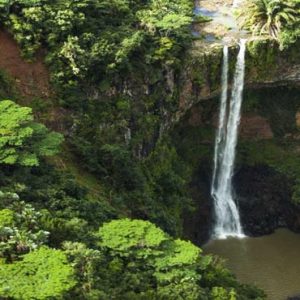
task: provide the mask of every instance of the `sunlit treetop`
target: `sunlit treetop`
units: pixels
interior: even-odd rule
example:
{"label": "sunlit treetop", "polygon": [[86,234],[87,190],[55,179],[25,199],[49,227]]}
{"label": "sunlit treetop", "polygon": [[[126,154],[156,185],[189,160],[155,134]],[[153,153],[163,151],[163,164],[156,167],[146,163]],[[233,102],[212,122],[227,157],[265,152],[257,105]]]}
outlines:
{"label": "sunlit treetop", "polygon": [[49,131],[44,125],[34,122],[31,108],[26,107],[22,107],[9,100],[2,100],[0,103],[0,163],[12,165],[35,166],[39,164],[39,158],[45,156],[52,156],[59,152],[59,146],[63,139],[61,134]]}

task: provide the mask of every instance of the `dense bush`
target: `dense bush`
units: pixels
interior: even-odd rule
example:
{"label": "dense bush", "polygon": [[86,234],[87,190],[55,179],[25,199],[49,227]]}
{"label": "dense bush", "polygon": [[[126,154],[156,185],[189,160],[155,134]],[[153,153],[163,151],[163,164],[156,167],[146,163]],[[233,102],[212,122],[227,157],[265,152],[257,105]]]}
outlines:
{"label": "dense bush", "polygon": [[12,165],[17,164],[25,166],[35,166],[39,164],[39,158],[45,156],[52,156],[58,153],[60,145],[63,139],[62,135],[50,131],[43,125],[33,121],[33,117],[32,110],[27,107],[22,107],[9,100],[2,100],[0,103],[0,164],[5,164]]}
{"label": "dense bush", "polygon": [[64,247],[70,260],[75,262],[75,268],[79,284],[74,291],[75,295],[80,298],[84,295],[84,299],[189,299],[264,299],[264,294],[260,291],[251,287],[239,285],[231,274],[215,258],[208,256],[203,256],[200,249],[189,242],[179,240],[175,240],[154,225],[147,221],[123,219],[113,221],[102,226],[97,235],[99,239],[97,250],[89,249],[82,244],[74,243],[65,243]]}
{"label": "dense bush", "polygon": [[[200,249],[189,242],[172,238],[150,222],[138,220],[123,219],[109,222],[104,224],[95,235],[95,243],[88,247],[83,243],[64,241],[62,250],[55,250],[42,245],[32,248],[31,252],[20,256],[17,259],[2,261],[0,265],[0,296],[16,299],[47,299],[51,298],[60,299],[137,299],[225,299],[264,299],[264,293],[252,287],[238,284],[230,272],[223,267],[219,260],[210,256],[203,256]],[[1,226],[12,226],[16,212],[12,210],[2,210],[0,222]],[[11,258],[15,252],[15,249],[7,249],[7,253]],[[34,216],[27,220],[34,223]],[[2,245],[9,242],[1,239]],[[0,227],[0,231],[6,228]]]}
{"label": "dense bush", "polygon": [[[190,0],[146,1],[127,1],[123,0],[107,1],[61,1],[57,0],[23,1],[16,1],[4,1],[0,10],[1,21],[12,33],[22,48],[24,55],[28,58],[33,58],[38,49],[46,49],[46,59],[62,105],[72,110],[71,125],[67,139],[69,147],[84,167],[105,183],[114,205],[131,212],[134,216],[151,219],[170,232],[179,234],[181,230],[180,216],[188,201],[184,189],[186,172],[181,173],[180,163],[176,162],[176,153],[170,152],[170,159],[167,153],[169,147],[163,151],[163,157],[169,162],[163,166],[163,174],[156,174],[157,170],[146,170],[151,164],[150,160],[142,161],[154,150],[168,116],[167,111],[173,111],[177,104],[175,79],[182,55],[191,43],[190,25],[192,21],[193,4]],[[167,181],[168,167],[172,173]],[[58,206],[69,201],[61,201]],[[157,162],[163,165],[162,158]]]}
{"label": "dense bush", "polygon": [[[53,71],[53,79],[61,84],[74,85],[79,80],[83,80],[87,78],[89,82],[101,82],[110,84],[109,79],[127,69],[134,68],[136,63],[154,63],[163,61],[167,64],[173,64],[177,54],[188,41],[189,33],[189,26],[192,20],[192,2],[187,0],[143,1],[136,0],[132,1],[119,0],[109,1],[85,1],[35,0],[17,1],[6,1],[2,4],[1,15],[3,21],[13,33],[16,39],[22,47],[25,55],[30,56],[42,47],[47,47],[49,52],[47,59]],[[133,62],[132,57],[139,58]]]}
{"label": "dense bush", "polygon": [[46,243],[48,238],[49,232],[41,229],[40,224],[41,213],[38,212],[30,205],[20,201],[15,201],[9,206],[10,209],[7,208],[0,210],[0,257],[10,261],[14,260],[17,256],[28,252]]}
{"label": "dense bush", "polygon": [[73,268],[68,264],[66,256],[61,250],[55,250],[44,247],[23,256],[23,260],[8,264],[0,264],[0,296],[7,298],[18,299],[61,299],[63,295],[75,285],[74,274]]}
{"label": "dense bush", "polygon": [[252,0],[250,1],[246,1],[245,7],[241,9],[239,16],[242,28],[249,30],[255,35],[262,35],[267,34],[279,41],[282,48],[294,42],[299,38],[300,34],[299,30],[300,20],[300,2],[297,0]]}

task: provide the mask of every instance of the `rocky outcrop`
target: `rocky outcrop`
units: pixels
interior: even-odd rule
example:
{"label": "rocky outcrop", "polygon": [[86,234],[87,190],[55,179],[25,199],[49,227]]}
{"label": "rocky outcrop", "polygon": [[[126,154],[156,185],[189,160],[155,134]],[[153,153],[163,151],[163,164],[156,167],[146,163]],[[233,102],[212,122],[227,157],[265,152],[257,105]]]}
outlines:
{"label": "rocky outcrop", "polygon": [[[268,166],[260,166],[251,167],[245,165],[239,169],[234,178],[235,190],[237,198],[244,231],[248,236],[259,236],[273,233],[277,229],[281,227],[289,228],[292,231],[300,233],[300,207],[292,203],[291,198],[291,182],[283,175],[278,173]],[[210,170],[207,162],[202,162],[200,167],[196,173],[191,184],[191,195],[193,199],[195,207],[195,211],[184,218],[185,237],[197,244],[201,246],[209,239],[214,221],[214,215],[213,200],[210,195]]]}
{"label": "rocky outcrop", "polygon": [[[295,232],[300,232],[300,205],[296,205],[297,198],[295,192],[298,188],[297,182],[298,174],[297,166],[300,149],[299,139],[300,135],[296,125],[299,121],[299,89],[288,87],[270,88],[246,90],[244,94],[243,112],[241,121],[237,154],[234,186],[245,230],[248,235],[258,236],[271,233],[279,227],[285,227]],[[175,142],[180,144],[180,151],[187,157],[192,169],[194,170],[191,188],[191,193],[196,209],[194,213],[190,213],[186,218],[185,224],[187,237],[200,245],[209,237],[214,217],[213,200],[210,195],[210,180],[212,173],[212,164],[215,130],[218,124],[218,113],[219,97],[209,100],[201,101],[190,109],[176,126],[180,135]]]}
{"label": "rocky outcrop", "polygon": [[[273,138],[274,134],[271,127],[270,122],[267,118],[261,116],[257,113],[244,113],[241,118],[241,121],[239,131],[239,136],[244,139],[259,140],[268,140]],[[212,117],[207,116],[207,112],[200,106],[195,105],[190,109],[187,121],[188,124],[193,127],[203,126],[206,124],[211,124],[216,130],[218,125],[218,113],[213,113]]]}
{"label": "rocky outcrop", "polygon": [[[281,227],[285,227],[295,232],[300,232],[300,207],[292,203],[291,198],[291,182],[283,175],[278,173],[268,166],[261,165],[253,167],[245,166],[241,167],[235,176],[234,182],[236,195],[239,200],[238,204],[244,231],[249,236],[259,236],[273,233],[277,229]],[[195,212],[184,218],[185,222],[184,226],[186,229],[185,236],[197,244],[201,245],[209,239],[213,223],[213,201],[210,195],[209,168],[207,163],[202,162],[202,165],[197,172],[191,185],[191,195],[194,201],[196,208]],[[203,168],[206,164],[207,167]]]}
{"label": "rocky outcrop", "polygon": [[240,137],[246,139],[252,139],[261,140],[272,139],[274,136],[269,121],[261,116],[254,114],[246,114],[242,116],[240,127]]}
{"label": "rocky outcrop", "polygon": [[300,112],[299,110],[296,114],[296,118],[295,116],[296,120],[296,125],[299,130],[300,128]]}
{"label": "rocky outcrop", "polygon": [[[283,85],[300,85],[300,52],[298,51],[300,43],[293,45],[288,49],[281,51],[277,43],[271,40],[264,40],[250,39],[247,46],[245,88],[269,87]],[[201,101],[207,100],[219,95],[220,91],[222,60],[222,46],[218,44],[213,44],[203,48],[194,47],[191,51],[184,64],[179,81],[179,107],[177,112],[172,117],[171,123],[177,122],[190,108]],[[232,79],[235,65],[236,56],[238,49],[237,44],[230,47],[230,77]]]}
{"label": "rocky outcrop", "polygon": [[256,236],[273,233],[275,229],[282,227],[287,227],[295,231],[300,231],[300,222],[294,222],[300,215],[300,208],[293,204],[291,200],[291,183],[285,176],[276,172],[272,169],[266,166],[257,166],[253,167],[247,166],[243,166],[237,173],[235,177],[235,185],[237,197],[239,200],[239,206],[243,227],[247,235],[252,235]]}
{"label": "rocky outcrop", "polygon": [[188,119],[188,124],[191,126],[195,127],[203,125],[203,110],[202,112],[201,107],[193,106],[190,111],[190,115]]}

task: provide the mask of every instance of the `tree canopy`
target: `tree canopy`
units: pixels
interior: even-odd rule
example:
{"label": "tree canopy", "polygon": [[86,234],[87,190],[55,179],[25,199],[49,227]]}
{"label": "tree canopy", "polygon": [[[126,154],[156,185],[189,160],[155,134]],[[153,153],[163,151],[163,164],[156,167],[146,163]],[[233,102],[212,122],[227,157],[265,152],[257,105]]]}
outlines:
{"label": "tree canopy", "polygon": [[10,297],[14,299],[47,299],[51,298],[60,299],[63,294],[72,288],[76,283],[73,268],[68,264],[66,256],[61,250],[55,250],[44,247],[25,255],[21,261],[18,261],[11,264],[0,264],[0,295],[3,297]]}
{"label": "tree canopy", "polygon": [[[202,250],[189,242],[178,239],[174,239],[153,224],[147,221],[126,219],[121,219],[109,222],[100,227],[97,235],[99,239],[98,245],[100,251],[94,251],[79,244],[65,244],[66,251],[71,258],[76,261],[75,268],[84,271],[85,276],[80,277],[83,285],[80,290],[85,289],[86,295],[97,295],[109,299],[187,299],[191,300],[204,299],[240,299],[244,296],[248,299],[258,299],[263,293],[249,287],[239,285],[231,274],[218,262],[210,256],[201,255]],[[84,254],[89,257],[86,261],[82,258]]]}
{"label": "tree canopy", "polygon": [[[138,0],[130,1],[121,0],[107,1],[97,0],[93,1],[85,0],[77,1],[69,0],[65,1],[55,0],[17,1],[2,1],[2,12],[0,9],[0,16],[2,20],[10,29],[22,47],[25,54],[29,57],[42,46],[46,46],[49,51],[47,59],[51,67],[54,80],[63,85],[71,86],[86,78],[93,82],[108,81],[116,76],[118,72],[135,68],[137,64],[161,62],[172,64],[184,45],[188,43],[190,34],[189,27],[192,21],[192,2],[185,0],[143,1]],[[131,61],[132,56],[137,58],[136,62]]]}
{"label": "tree canopy", "polygon": [[63,139],[62,135],[57,133],[51,132],[43,125],[33,121],[33,116],[31,108],[26,107],[22,107],[9,100],[2,100],[0,103],[0,163],[11,165],[35,166],[39,164],[39,158],[45,156],[51,156],[59,152],[59,146]]}

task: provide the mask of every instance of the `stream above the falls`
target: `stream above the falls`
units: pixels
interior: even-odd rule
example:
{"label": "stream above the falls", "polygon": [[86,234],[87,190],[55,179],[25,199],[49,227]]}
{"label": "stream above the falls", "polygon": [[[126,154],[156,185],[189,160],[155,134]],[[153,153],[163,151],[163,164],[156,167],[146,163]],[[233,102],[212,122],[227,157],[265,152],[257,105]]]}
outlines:
{"label": "stream above the falls", "polygon": [[226,260],[226,265],[237,277],[243,283],[254,284],[263,289],[268,294],[268,299],[275,300],[285,300],[290,296],[300,295],[300,235],[292,232],[286,229],[279,229],[274,234],[256,238],[248,237],[243,239],[229,238],[222,240],[214,240],[210,241],[203,247],[205,254],[215,254],[222,257]]}

